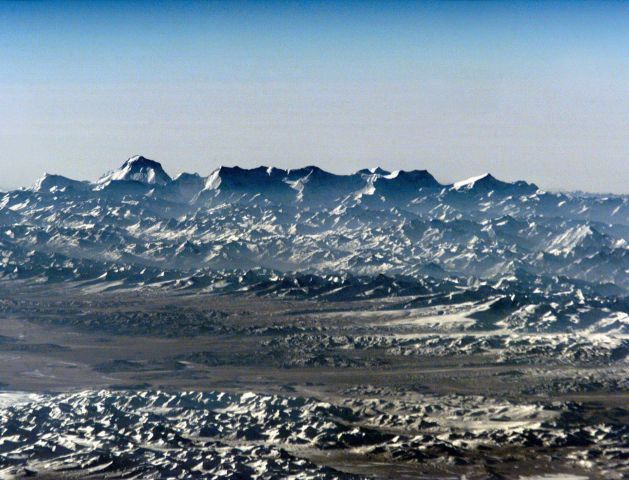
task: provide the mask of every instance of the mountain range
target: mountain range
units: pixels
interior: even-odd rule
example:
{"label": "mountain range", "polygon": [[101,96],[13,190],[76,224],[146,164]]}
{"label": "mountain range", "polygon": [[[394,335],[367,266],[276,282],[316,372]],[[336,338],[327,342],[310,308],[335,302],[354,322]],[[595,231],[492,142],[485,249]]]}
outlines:
{"label": "mountain range", "polygon": [[504,182],[488,174],[449,184],[441,184],[426,170],[398,171],[364,169],[350,175],[337,175],[313,166],[296,169],[220,167],[206,176],[185,172],[172,179],[159,163],[136,155],[94,183],[46,173],[30,187],[0,194],[0,274],[4,280],[104,282],[125,277],[132,285],[160,285],[167,280],[186,278],[223,270],[264,269],[275,272],[299,272],[320,275],[331,274],[409,276],[416,278],[446,278],[498,280],[520,273],[574,279],[625,295],[629,286],[629,196],[547,192],[526,181]]}

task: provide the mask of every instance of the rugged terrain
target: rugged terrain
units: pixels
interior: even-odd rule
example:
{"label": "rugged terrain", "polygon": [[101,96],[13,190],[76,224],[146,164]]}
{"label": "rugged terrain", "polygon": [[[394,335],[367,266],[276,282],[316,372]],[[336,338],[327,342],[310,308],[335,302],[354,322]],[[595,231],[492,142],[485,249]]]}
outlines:
{"label": "rugged terrain", "polygon": [[0,197],[0,272],[4,278],[24,278],[50,282],[66,280],[152,285],[177,288],[211,286],[215,270],[249,270],[255,268],[341,275],[405,275],[437,278],[462,277],[500,280],[520,275],[567,277],[594,286],[601,294],[626,295],[629,282],[626,272],[629,267],[629,200],[628,196],[548,193],[527,182],[506,183],[488,174],[450,185],[441,185],[427,171],[392,172],[366,170],[350,175],[335,175],[313,166],[289,171],[264,167],[249,170],[221,167],[205,178],[195,174],[182,174],[172,180],[158,163],[135,156],[94,184],[46,174],[31,188],[9,192]]}
{"label": "rugged terrain", "polygon": [[565,478],[621,478],[628,474],[627,371],[629,308],[629,196],[545,192],[526,182],[507,183],[486,175],[451,184],[441,184],[426,171],[390,172],[376,169],[338,176],[312,166],[297,170],[220,168],[206,177],[186,173],[172,179],[157,162],[135,156],[93,184],[47,174],[32,187],[0,194],[0,388],[0,477],[125,478],[343,478],[347,477],[416,478]]}

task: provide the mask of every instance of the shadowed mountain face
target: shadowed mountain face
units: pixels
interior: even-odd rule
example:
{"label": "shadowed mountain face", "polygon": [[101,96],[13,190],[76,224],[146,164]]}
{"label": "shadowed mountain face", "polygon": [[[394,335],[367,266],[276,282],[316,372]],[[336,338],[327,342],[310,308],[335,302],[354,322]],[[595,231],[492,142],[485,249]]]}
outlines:
{"label": "shadowed mountain face", "polygon": [[93,184],[46,173],[32,188],[11,191],[0,196],[0,272],[3,278],[27,278],[33,280],[94,280],[125,276],[142,285],[169,278],[185,278],[203,271],[263,268],[274,270],[369,275],[377,274],[498,279],[521,272],[577,279],[626,293],[629,286],[626,272],[629,268],[629,196],[547,193],[526,182],[505,183],[488,174],[443,186],[426,170],[388,172],[381,169],[365,169],[350,175],[337,175],[313,166],[297,169],[221,167],[206,177],[185,172],[172,180],[159,163],[136,155]]}

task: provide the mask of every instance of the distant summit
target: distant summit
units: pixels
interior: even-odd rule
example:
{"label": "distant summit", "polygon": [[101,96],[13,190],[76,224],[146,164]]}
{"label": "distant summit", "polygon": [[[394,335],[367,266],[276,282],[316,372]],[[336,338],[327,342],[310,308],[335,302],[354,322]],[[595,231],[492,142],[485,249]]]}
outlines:
{"label": "distant summit", "polygon": [[120,168],[103,176],[97,183],[104,184],[114,181],[134,181],[149,185],[164,185],[172,181],[171,177],[164,171],[160,163],[146,158],[142,156],[138,155],[127,159]]}
{"label": "distant summit", "polygon": [[452,188],[456,190],[460,190],[464,189],[468,190],[481,188],[486,189],[502,188],[508,185],[507,183],[499,180],[494,177],[489,173],[486,173],[481,175],[473,177],[454,183]]}
{"label": "distant summit", "polygon": [[358,174],[369,175],[387,175],[392,173],[388,171],[378,166],[379,167],[368,168],[362,169],[357,172]]}
{"label": "distant summit", "polygon": [[511,183],[502,181],[497,179],[489,173],[486,173],[482,175],[473,177],[457,182],[452,185],[452,189],[458,191],[468,191],[482,193],[491,191],[504,192],[512,190],[516,190],[523,193],[533,193],[539,189],[535,184],[519,181]]}
{"label": "distant summit", "polygon": [[399,188],[407,188],[414,189],[426,187],[431,188],[441,188],[443,185],[438,182],[427,170],[414,170],[408,171],[398,170],[384,176],[380,180],[389,182],[396,185]]}
{"label": "distant summit", "polygon": [[58,193],[72,190],[77,191],[82,191],[90,189],[90,184],[86,182],[74,180],[60,175],[46,173],[41,177],[39,178],[31,188],[32,191],[39,192],[43,192]]}

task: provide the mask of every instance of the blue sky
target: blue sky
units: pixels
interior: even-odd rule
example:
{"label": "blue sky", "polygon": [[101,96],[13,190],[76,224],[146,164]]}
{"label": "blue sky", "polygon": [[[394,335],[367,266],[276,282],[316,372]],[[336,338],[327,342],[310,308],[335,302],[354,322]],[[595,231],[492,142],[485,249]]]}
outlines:
{"label": "blue sky", "polygon": [[441,181],[452,181],[488,171],[507,180],[523,178],[550,189],[577,189],[628,193],[629,142],[629,2],[81,2],[9,2],[0,2],[0,186],[28,185],[44,171],[92,179],[138,152],[162,162],[171,175],[183,170],[207,173],[220,164],[250,166],[269,164],[293,168],[313,163],[339,173],[377,164],[390,169],[428,168]]}

